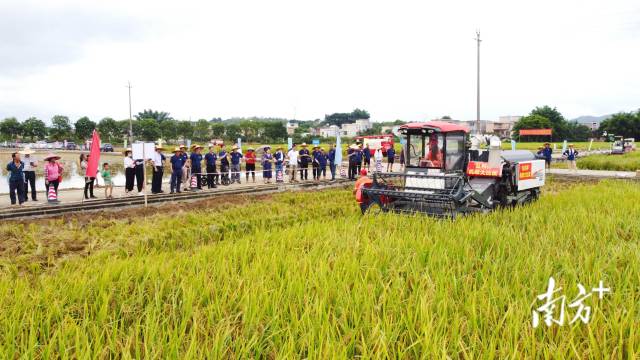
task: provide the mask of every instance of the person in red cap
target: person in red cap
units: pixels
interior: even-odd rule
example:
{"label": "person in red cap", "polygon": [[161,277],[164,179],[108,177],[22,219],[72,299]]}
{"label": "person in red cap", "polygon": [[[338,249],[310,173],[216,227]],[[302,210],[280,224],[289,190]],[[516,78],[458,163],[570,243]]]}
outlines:
{"label": "person in red cap", "polygon": [[373,180],[368,177],[368,173],[367,169],[362,169],[360,172],[360,178],[356,180],[353,192],[356,198],[356,200],[359,204],[363,212],[365,210],[364,208],[366,205],[364,201],[364,197],[362,194],[362,187],[370,187],[373,182]]}

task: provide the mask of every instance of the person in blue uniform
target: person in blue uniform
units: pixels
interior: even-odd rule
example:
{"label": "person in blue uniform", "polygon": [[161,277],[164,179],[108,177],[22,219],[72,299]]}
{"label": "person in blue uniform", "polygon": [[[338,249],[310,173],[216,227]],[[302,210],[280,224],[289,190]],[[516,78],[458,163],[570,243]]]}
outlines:
{"label": "person in blue uniform", "polygon": [[194,145],[193,150],[190,156],[191,164],[191,175],[196,177],[196,188],[201,191],[202,187],[201,179],[202,169],[201,165],[202,163],[203,157],[201,153],[202,147],[198,145]]}
{"label": "person in blue uniform", "polygon": [[318,158],[319,167],[318,168],[318,179],[320,179],[320,175],[322,175],[323,180],[326,179],[326,169],[328,157],[326,152],[325,152],[323,148],[320,148]]}
{"label": "person in blue uniform", "polygon": [[266,183],[270,183],[271,181],[272,176],[272,172],[273,154],[271,154],[271,150],[268,146],[264,148],[264,153],[262,157],[263,177],[264,182]]}
{"label": "person in blue uniform", "polygon": [[209,146],[209,152],[204,156],[205,160],[207,176],[207,185],[209,189],[216,188],[217,178],[216,167],[217,155],[214,150],[214,146]]}
{"label": "person in blue uniform", "polygon": [[171,168],[170,189],[170,193],[180,193],[181,191],[182,174],[185,161],[181,148],[176,147],[174,151],[174,155],[170,158]]}
{"label": "person in blue uniform", "polygon": [[355,151],[355,153],[356,171],[354,175],[360,173],[362,167],[363,155],[362,145],[360,144],[357,149],[353,150]]}
{"label": "person in blue uniform", "polygon": [[553,150],[551,148],[549,143],[545,143],[542,152],[542,154],[545,160],[546,168],[550,169],[551,168],[552,154]]}
{"label": "person in blue uniform", "polygon": [[299,152],[299,156],[298,161],[300,168],[299,173],[300,171],[300,180],[308,180],[308,166],[311,161],[312,160],[306,143],[301,143],[302,148]]}
{"label": "person in blue uniform", "polygon": [[355,182],[356,170],[356,166],[355,149],[357,149],[357,145],[350,145],[347,151],[348,162],[349,166],[348,169],[348,175],[350,180],[354,180]]}
{"label": "person in blue uniform", "polygon": [[395,151],[393,147],[390,147],[387,151],[386,155],[388,160],[387,168],[387,172],[393,171],[393,166],[395,159]]}
{"label": "person in blue uniform", "polygon": [[[276,178],[276,182],[283,182],[284,180],[284,170],[283,168],[285,159],[285,155],[282,147],[278,147],[277,150],[274,155],[275,164]],[[281,174],[281,178],[277,178],[279,173]]]}
{"label": "person in blue uniform", "polygon": [[369,144],[366,144],[363,150],[363,153],[364,165],[367,169],[368,170],[370,169],[371,151],[370,147],[369,149]]}
{"label": "person in blue uniform", "polygon": [[336,170],[336,165],[335,161],[336,151],[335,145],[331,145],[330,149],[327,156],[327,159],[329,163],[329,166],[331,174],[331,180],[335,180]]}
{"label": "person in blue uniform", "polygon": [[312,172],[313,180],[319,180],[320,175],[319,172],[319,158],[320,154],[319,147],[315,146],[311,154],[312,158]]}
{"label": "person in blue uniform", "polygon": [[220,159],[220,178],[221,184],[226,185],[228,185],[230,181],[229,172],[229,165],[228,153],[226,149],[226,146],[222,145],[221,144],[220,151],[218,154],[218,158]]}
{"label": "person in blue uniform", "polygon": [[231,158],[231,183],[236,182],[239,184],[241,183],[240,178],[240,172],[241,170],[240,163],[241,159],[242,161],[243,155],[239,150],[237,145],[234,145],[230,156]]}

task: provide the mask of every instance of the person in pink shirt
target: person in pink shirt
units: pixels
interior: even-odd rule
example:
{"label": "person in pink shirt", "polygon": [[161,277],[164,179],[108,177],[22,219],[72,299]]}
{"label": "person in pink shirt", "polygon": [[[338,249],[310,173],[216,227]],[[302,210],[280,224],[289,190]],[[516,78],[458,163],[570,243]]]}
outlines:
{"label": "person in pink shirt", "polygon": [[57,194],[59,185],[63,171],[64,170],[61,164],[57,161],[61,157],[51,153],[44,158],[45,161],[44,170],[45,187],[48,191],[49,186],[53,186]]}

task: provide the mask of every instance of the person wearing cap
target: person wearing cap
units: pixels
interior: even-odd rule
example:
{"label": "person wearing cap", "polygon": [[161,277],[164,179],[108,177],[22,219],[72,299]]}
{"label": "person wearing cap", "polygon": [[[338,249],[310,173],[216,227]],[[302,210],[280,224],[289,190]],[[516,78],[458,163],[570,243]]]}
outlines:
{"label": "person wearing cap", "polygon": [[60,157],[51,153],[44,158],[45,163],[43,168],[44,172],[45,188],[48,193],[50,187],[53,187],[57,195],[58,191],[58,188],[64,169],[61,164],[57,161]]}
{"label": "person wearing cap", "polygon": [[[226,185],[230,182],[229,173],[228,175],[230,163],[229,165],[229,163],[228,154],[226,148],[226,146],[222,145],[220,147],[220,153],[219,151],[218,158],[220,159],[220,163],[221,183],[222,183]],[[226,179],[226,182],[222,181]]]}
{"label": "person wearing cap", "polygon": [[370,170],[371,154],[371,150],[368,143],[364,146],[363,153],[364,166],[366,166],[367,170]]}
{"label": "person wearing cap", "polygon": [[214,150],[215,149],[213,145],[209,147],[209,152],[204,156],[207,175],[207,183],[208,189],[216,188],[217,177],[216,168],[217,155]]}
{"label": "person wearing cap", "polygon": [[36,182],[36,177],[35,172],[37,165],[37,160],[31,155],[35,152],[29,147],[27,147],[23,150],[18,153],[22,155],[22,160],[24,164],[24,170],[23,170],[25,182],[24,185],[24,196],[23,194],[24,201],[28,201],[29,185],[31,188],[31,197],[32,201],[37,201],[37,195],[35,186]]}
{"label": "person wearing cap", "polygon": [[574,145],[572,144],[568,144],[569,148],[568,149],[564,151],[563,156],[568,162],[568,169],[572,171],[577,171],[576,159],[578,155],[578,151],[574,149]]}
{"label": "person wearing cap", "polygon": [[298,161],[298,152],[296,148],[296,143],[292,144],[292,148],[288,151],[287,155],[288,159],[289,169],[291,172],[290,178],[290,182],[296,182],[296,176]]}
{"label": "person wearing cap", "polygon": [[357,173],[356,170],[356,155],[355,151],[358,147],[354,144],[351,144],[347,150],[347,154],[349,166],[348,171],[350,180],[356,180],[355,178]]}
{"label": "person wearing cap", "polygon": [[395,159],[395,150],[393,147],[393,146],[388,149],[387,150],[387,157],[388,161],[387,166],[387,172],[393,171],[393,167]]}
{"label": "person wearing cap", "polygon": [[271,147],[267,146],[264,149],[264,153],[262,157],[263,178],[264,182],[265,183],[269,183],[271,182],[272,174],[272,168],[273,156],[271,153],[270,148]]}
{"label": "person wearing cap", "polygon": [[231,183],[236,182],[239,184],[241,183],[240,179],[240,175],[241,169],[240,163],[243,157],[243,156],[239,149],[237,145],[233,145],[231,156],[231,170],[232,174],[231,179]]}
{"label": "person wearing cap", "polygon": [[320,176],[319,171],[319,159],[320,155],[319,146],[314,146],[311,154],[312,158],[312,172],[313,180],[319,180]]}
{"label": "person wearing cap", "polygon": [[164,148],[157,146],[155,148],[155,152],[153,155],[151,160],[153,168],[152,183],[151,193],[156,194],[163,193],[162,188],[162,181],[164,170],[164,162],[166,158],[162,152]]}
{"label": "person wearing cap", "polygon": [[203,157],[201,153],[202,147],[198,145],[194,145],[192,148],[192,152],[190,156],[191,168],[191,176],[196,176],[196,188],[200,190],[202,189],[201,176],[202,172],[202,168],[201,166]]}
{"label": "person wearing cap", "polygon": [[336,154],[336,148],[334,144],[331,144],[328,152],[327,157],[326,156],[329,165],[329,169],[331,173],[331,181],[335,180],[336,168],[335,158]]}
{"label": "person wearing cap", "polygon": [[300,167],[299,172],[300,170],[300,180],[308,180],[308,167],[310,160],[311,162],[311,157],[307,148],[307,144],[302,142],[301,147],[303,148],[299,151],[298,156],[299,154],[298,162]]}
{"label": "person wearing cap", "polygon": [[9,173],[9,193],[11,202],[11,206],[16,204],[16,197],[19,205],[22,205],[25,200],[24,199],[25,192],[24,187],[24,162],[22,161],[19,152],[14,152],[16,153],[12,153],[12,161],[7,164],[6,169]]}
{"label": "person wearing cap", "polygon": [[254,149],[250,146],[244,156],[245,160],[245,169],[246,181],[248,184],[249,178],[250,173],[252,176],[253,183],[255,183],[255,175],[256,155]]}
{"label": "person wearing cap", "polygon": [[123,165],[125,170],[125,194],[129,194],[133,191],[135,174],[135,163],[132,157],[132,152],[130,148],[125,150],[124,155]]}
{"label": "person wearing cap", "polygon": [[353,192],[356,198],[356,200],[360,206],[362,212],[364,213],[367,205],[365,201],[365,197],[362,193],[362,187],[370,187],[373,182],[373,180],[368,177],[368,173],[366,169],[361,169],[360,174],[360,178],[356,180]]}
{"label": "person wearing cap", "polygon": [[544,144],[544,147],[542,151],[542,156],[544,157],[545,161],[546,168],[550,169],[551,168],[552,154],[553,151],[550,146],[550,142],[549,144],[548,142]]}
{"label": "person wearing cap", "polygon": [[318,156],[318,180],[320,179],[320,175],[322,175],[323,180],[326,180],[326,169],[328,157],[323,148],[320,148]]}
{"label": "person wearing cap", "polygon": [[182,147],[176,147],[173,152],[174,154],[170,159],[171,168],[170,187],[170,193],[180,193],[181,191],[182,174],[184,166],[185,159],[182,153]]}
{"label": "person wearing cap", "polygon": [[279,171],[282,175],[282,179],[284,179],[283,165],[285,160],[285,155],[281,146],[279,146],[276,150],[275,154],[274,155],[275,165],[276,177],[276,181],[282,182],[281,181],[283,180],[278,180],[278,175]]}

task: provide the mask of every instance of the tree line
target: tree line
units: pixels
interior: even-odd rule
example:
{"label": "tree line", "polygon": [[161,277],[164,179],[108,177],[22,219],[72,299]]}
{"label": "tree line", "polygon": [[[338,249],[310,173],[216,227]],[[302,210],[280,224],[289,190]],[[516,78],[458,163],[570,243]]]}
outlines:
{"label": "tree line", "polygon": [[586,141],[590,138],[599,136],[599,134],[594,134],[589,127],[574,121],[567,121],[562,114],[555,108],[546,105],[541,107],[537,107],[530,112],[527,116],[522,117],[519,121],[514,124],[513,131],[513,138],[517,140],[538,141],[549,141],[549,136],[528,136],[520,137],[519,132],[522,129],[543,129],[551,128],[552,132],[551,141],[561,141],[565,140],[572,141]]}
{"label": "tree line", "polygon": [[601,133],[607,132],[609,134],[617,135],[626,138],[631,138],[640,139],[640,108],[635,112],[621,112],[615,114],[601,122],[599,129]]}
{"label": "tree line", "polygon": [[[285,123],[286,119],[235,118],[231,121],[227,122],[219,118],[208,119],[200,119],[196,121],[180,120],[173,119],[169,113],[150,110],[146,110],[137,114],[131,122],[134,139],[139,140],[152,141],[161,138],[167,141],[177,141],[189,139],[196,141],[208,141],[212,139],[221,139],[234,142],[238,137],[247,142],[261,141],[272,142],[286,142],[287,135]],[[55,141],[72,140],[83,142],[90,138],[93,130],[97,129],[101,136],[103,142],[121,143],[129,136],[130,119],[116,120],[107,116],[96,123],[86,116],[80,118],[73,123],[67,116],[57,115],[52,117],[49,127],[43,120],[33,117],[29,118],[21,122],[14,117],[6,118],[0,122],[0,141],[11,141],[34,142],[40,140]]]}

